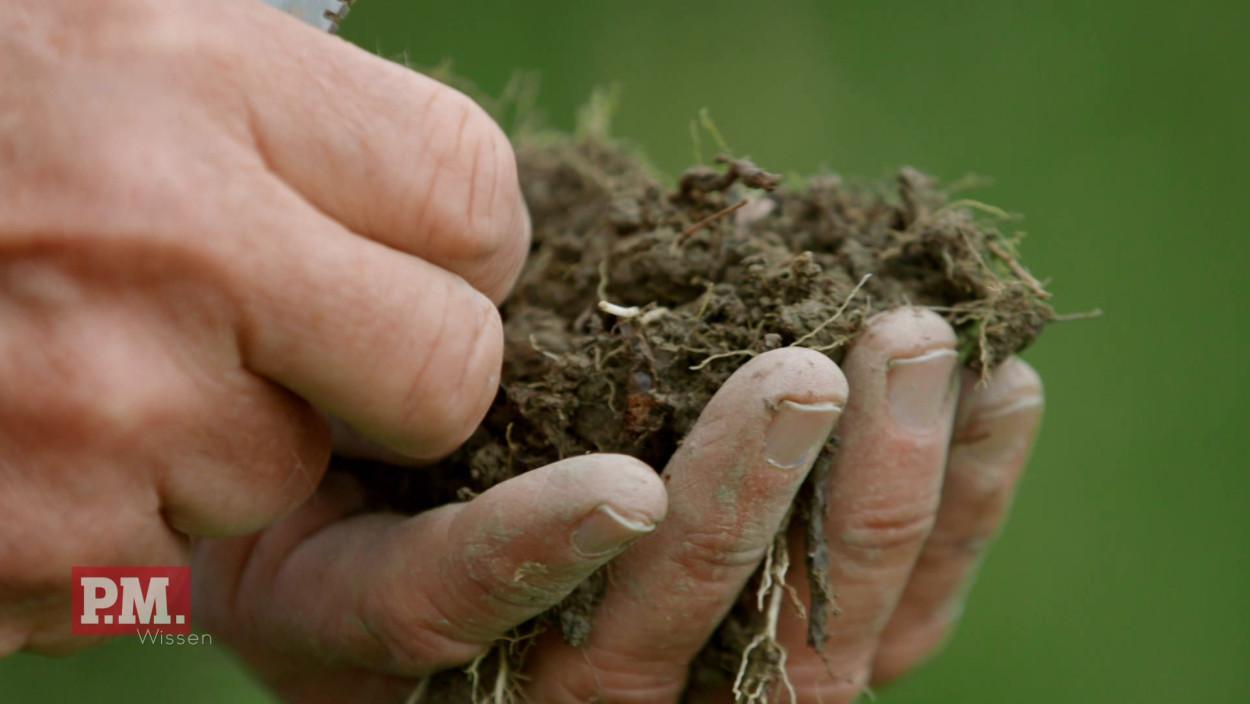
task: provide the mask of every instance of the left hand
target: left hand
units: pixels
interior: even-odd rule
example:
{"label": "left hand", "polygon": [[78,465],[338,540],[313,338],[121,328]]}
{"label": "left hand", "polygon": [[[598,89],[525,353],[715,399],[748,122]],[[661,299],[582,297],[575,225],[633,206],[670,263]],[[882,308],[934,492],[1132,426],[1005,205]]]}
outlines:
{"label": "left hand", "polygon": [[[670,704],[679,701],[687,686],[687,667],[736,600],[771,543],[808,466],[782,471],[768,458],[772,446],[765,404],[825,387],[824,399],[840,406],[849,385],[849,400],[838,426],[840,444],[827,486],[829,581],[840,614],[830,619],[824,659],[806,644],[807,624],[787,602],[780,609],[776,640],[788,651],[787,669],[798,703],[851,704],[866,687],[893,681],[936,652],[958,620],[973,577],[1010,504],[1041,417],[1042,391],[1039,376],[1015,357],[997,369],[987,388],[977,387],[978,375],[957,367],[954,331],[932,312],[904,309],[876,315],[849,351],[842,366],[846,382],[828,360],[806,350],[782,349],[759,356],[740,369],[716,395],[665,471],[670,506],[664,525],[613,562],[609,591],[596,613],[596,626],[587,649],[577,651],[551,636],[528,654],[531,701],[552,704],[583,702]],[[802,537],[794,525],[789,536],[790,569],[786,577],[803,603],[809,603]],[[734,702],[729,689],[691,691],[689,702]],[[769,702],[790,702],[783,684],[774,681]]]}

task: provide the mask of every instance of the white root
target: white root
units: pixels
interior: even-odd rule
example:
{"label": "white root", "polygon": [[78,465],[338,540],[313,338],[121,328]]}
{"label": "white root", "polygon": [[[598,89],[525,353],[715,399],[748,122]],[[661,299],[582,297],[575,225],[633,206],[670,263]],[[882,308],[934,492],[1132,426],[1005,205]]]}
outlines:
{"label": "white root", "polygon": [[669,309],[664,307],[656,307],[649,310],[645,307],[633,306],[621,306],[601,299],[597,305],[599,310],[624,320],[631,320],[638,319],[644,326],[655,322],[669,313]]}
{"label": "white root", "polygon": [[631,306],[625,307],[614,304],[605,300],[601,300],[598,304],[599,310],[614,316],[627,320],[635,318],[642,314],[642,309],[637,306]]}
{"label": "white root", "polygon": [[405,704],[420,704],[424,702],[430,686],[431,676],[427,676],[422,678],[409,696],[405,701]]}
{"label": "white root", "polygon": [[790,564],[785,527],[789,522],[788,516],[765,556],[765,570],[757,596],[760,607],[765,614],[765,625],[761,633],[757,634],[744,650],[733,686],[736,704],[769,704],[773,678],[759,672],[759,666],[752,659],[753,654],[761,659],[761,664],[767,668],[769,660],[775,658],[775,670],[787,692],[791,704],[797,703],[797,694],[786,670],[788,651],[777,639],[778,624],[782,607],[789,593],[785,580]]}
{"label": "white root", "polygon": [[872,273],[864,275],[851,291],[840,307],[836,311],[832,317],[824,321],[810,332],[793,342],[790,346],[802,346],[802,344],[815,336],[828,326],[839,319],[851,302],[856,294],[860,291],[872,276]]}

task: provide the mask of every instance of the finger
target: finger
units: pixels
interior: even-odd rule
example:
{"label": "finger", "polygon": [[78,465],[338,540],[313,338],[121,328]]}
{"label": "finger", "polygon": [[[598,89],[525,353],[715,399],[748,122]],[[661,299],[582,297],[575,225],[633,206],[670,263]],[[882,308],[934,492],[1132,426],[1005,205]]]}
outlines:
{"label": "finger", "polygon": [[727,613],[772,542],[796,492],[839,415],[847,393],[844,377],[825,355],[805,349],[791,348],[762,354],[739,369],[714,396],[664,472],[669,494],[669,513],[662,528],[613,562],[608,591],[595,614],[594,630],[584,651],[568,646],[554,636],[546,639],[530,658],[530,699],[545,702],[675,702],[680,697],[689,663]]}
{"label": "finger", "polygon": [[519,187],[515,159],[509,140],[489,115],[465,95],[441,83],[322,33],[314,32],[273,12],[259,12],[242,26],[250,35],[244,50],[267,46],[265,61],[248,63],[256,68],[242,75],[253,133],[271,169],[323,212],[356,232],[457,273],[498,303],[517,278],[529,245],[529,221]]}
{"label": "finger", "polygon": [[[166,417],[148,425],[142,441],[150,454],[168,468],[160,484],[163,514],[167,523],[180,532],[201,536],[230,536],[256,532],[305,501],[318,487],[331,455],[325,417],[292,393],[244,370],[215,378],[212,390],[203,391],[197,414],[184,423],[171,424]],[[180,437],[175,450],[168,445],[170,436]]]}
{"label": "finger", "polygon": [[996,370],[987,388],[978,387],[978,375],[965,370],[962,393],[948,461],[941,502],[934,529],[924,547],[898,607],[884,633],[873,666],[873,683],[883,683],[896,678],[936,651],[957,620],[979,564],[1006,515],[1041,420],[1043,401],[1041,379],[1029,365],[1013,357]]}
{"label": "finger", "polygon": [[225,253],[231,262],[229,273],[244,307],[241,337],[243,360],[246,367],[279,383],[392,450],[421,460],[445,455],[465,440],[483,417],[496,393],[502,360],[502,324],[493,304],[459,277],[429,263],[354,236],[307,206],[277,182],[256,187],[255,198],[267,206],[258,214],[250,207],[248,220],[238,226],[263,235],[249,240],[249,252]]}
{"label": "finger", "polygon": [[[900,309],[874,317],[842,363],[852,394],[839,428],[840,446],[826,489],[829,505],[827,524],[829,579],[838,611],[829,623],[823,658],[806,644],[807,623],[791,610],[782,610],[778,637],[789,648],[790,678],[807,702],[850,703],[868,682],[870,662],[880,635],[901,594],[936,515],[957,393],[953,331],[940,317],[926,310]],[[805,598],[806,579],[791,580]],[[798,555],[799,542],[791,549]]]}
{"label": "finger", "polygon": [[[241,574],[232,603],[244,611],[231,618],[211,612],[209,622],[252,624],[250,631],[236,634],[236,638],[316,654],[336,665],[351,665],[413,677],[467,661],[512,628],[555,605],[592,572],[663,518],[666,502],[663,486],[655,472],[635,459],[617,455],[588,455],[565,460],[500,484],[468,503],[448,505],[408,519],[392,514],[369,514],[338,520],[349,507],[338,488],[287,521],[275,526],[256,542],[243,565],[236,546],[225,540],[210,547],[211,571]],[[218,583],[212,591],[230,588]]]}
{"label": "finger", "polygon": [[333,451],[337,457],[374,461],[399,467],[408,466],[418,466],[425,463],[397,453],[367,438],[339,419],[331,418],[330,423]]}

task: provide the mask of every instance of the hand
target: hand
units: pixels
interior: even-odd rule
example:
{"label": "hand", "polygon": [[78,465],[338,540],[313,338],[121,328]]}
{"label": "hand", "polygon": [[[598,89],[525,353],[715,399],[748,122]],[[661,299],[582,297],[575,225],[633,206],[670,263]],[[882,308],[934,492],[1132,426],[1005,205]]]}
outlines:
{"label": "hand", "polygon": [[494,487],[469,502],[446,505],[411,517],[362,511],[364,495],[354,478],[332,469],[316,494],[298,510],[253,537],[198,540],[193,566],[196,623],[232,648],[283,700],[295,702],[405,702],[423,675],[466,663],[517,626],[557,604],[579,584],[636,539],[653,531],[664,515],[667,504],[663,482],[652,469],[632,458],[618,455],[584,455],[536,469]]}
{"label": "hand", "polygon": [[0,22],[0,347],[0,656],[19,650],[55,653],[81,648],[91,640],[69,636],[71,565],[185,565],[192,536],[250,534],[302,504],[319,484],[331,450],[326,411],[397,453],[414,458],[438,457],[461,443],[479,422],[497,390],[503,334],[494,304],[511,287],[527,250],[529,229],[509,143],[494,123],[465,96],[299,23],[253,0],[12,0]]}
{"label": "hand", "polygon": [[[411,518],[360,513],[361,495],[353,481],[332,472],[321,492],[297,513],[257,537],[203,542],[197,552],[197,613],[210,631],[235,645],[254,669],[289,702],[404,701],[425,674],[467,662],[517,625],[557,603],[585,576],[612,557],[611,576],[588,649],[573,649],[549,631],[530,652],[527,695],[533,702],[677,702],[686,687],[688,665],[729,610],[763,557],[818,452],[840,415],[841,447],[828,489],[831,578],[842,614],[831,621],[826,665],[805,643],[806,623],[783,609],[776,635],[789,652],[790,676],[802,702],[851,702],[866,684],[895,678],[933,652],[958,615],[967,584],[1006,509],[1040,417],[1041,391],[1037,376],[1019,360],[1008,361],[984,390],[967,370],[956,371],[952,330],[932,313],[903,310],[878,317],[845,360],[846,378],[825,355],[800,348],[771,351],[745,364],[718,392],[659,480],[652,471],[628,458],[608,455],[576,457],[502,483],[471,502],[443,507]],[[610,548],[579,552],[577,536],[583,521],[604,519],[603,505],[627,519]],[[806,598],[801,539],[793,537],[791,583]],[[692,692],[705,701],[733,701],[729,691]]]}
{"label": "hand", "polygon": [[[806,644],[807,624],[784,599],[778,614],[776,638],[788,652],[788,677],[800,703],[849,704],[868,686],[896,679],[936,651],[955,624],[978,565],[1007,510],[1041,417],[1042,391],[1037,373],[1016,358],[999,367],[987,388],[977,387],[977,375],[956,368],[955,337],[948,325],[932,313],[902,309],[877,316],[847,355],[841,373],[826,357],[806,350],[782,349],[756,357],[728,380],[665,470],[669,504],[666,522],[617,560],[587,648],[577,651],[551,633],[528,654],[530,700],[550,704],[592,701],[659,704],[678,701],[687,685],[687,667],[734,603],[767,550],[839,407],[846,407],[837,429],[840,445],[828,485],[829,581],[840,615],[830,618],[823,658]],[[787,581],[808,604],[803,540],[791,526]],[[692,701],[733,702],[731,691],[691,691]],[[789,702],[783,683],[773,682],[770,702]]]}
{"label": "hand", "polygon": [[[616,589],[616,574],[626,574],[638,588],[656,596],[665,619],[690,618],[700,628],[639,645],[647,658],[641,677],[677,675],[669,690],[680,694],[686,664],[734,600],[769,542],[803,479],[816,448],[824,443],[846,397],[846,385],[834,364],[821,353],[798,349],[765,354],[736,373],[712,400],[663,478],[632,457],[587,454],[531,471],[496,486],[467,503],[447,505],[409,518],[383,513],[362,513],[363,494],[353,479],[332,470],[320,491],[300,510],[254,537],[200,541],[194,565],[197,622],[234,649],[286,702],[405,702],[425,675],[469,661],[522,623],[557,604],[590,574],[640,538],[649,543],[638,574],[632,549],[614,562],[608,599],[632,598]],[[540,644],[530,659],[540,675],[530,701],[589,701],[595,690],[571,700],[558,670],[581,653],[560,646],[557,636]],[[653,604],[633,603],[600,608],[595,629],[624,628],[622,635],[635,636],[635,628],[620,619],[647,611]],[[681,501],[682,512],[650,538],[669,501]],[[684,648],[685,659],[667,663],[662,658]],[[703,596],[679,587],[715,586]]]}

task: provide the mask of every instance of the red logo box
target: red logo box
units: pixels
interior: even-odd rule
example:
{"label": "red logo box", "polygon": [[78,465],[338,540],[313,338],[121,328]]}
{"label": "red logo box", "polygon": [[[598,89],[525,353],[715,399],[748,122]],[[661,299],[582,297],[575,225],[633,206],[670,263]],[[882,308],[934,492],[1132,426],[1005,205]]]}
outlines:
{"label": "red logo box", "polygon": [[189,567],[73,567],[72,572],[73,596],[73,614],[72,633],[76,635],[92,635],[191,634],[191,576]]}

